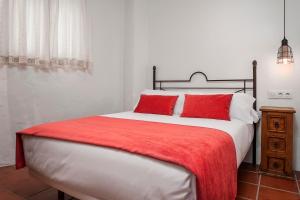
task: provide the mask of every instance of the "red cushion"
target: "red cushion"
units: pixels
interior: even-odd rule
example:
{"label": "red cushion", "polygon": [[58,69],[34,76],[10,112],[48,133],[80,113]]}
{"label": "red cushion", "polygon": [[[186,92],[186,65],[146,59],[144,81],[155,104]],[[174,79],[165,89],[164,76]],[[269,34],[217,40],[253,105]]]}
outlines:
{"label": "red cushion", "polygon": [[230,120],[229,112],[230,110],[230,106],[233,94],[208,95],[190,95],[186,94],[185,99],[183,111],[181,115],[183,117],[207,118],[216,119],[226,120]]}
{"label": "red cushion", "polygon": [[172,96],[152,95],[141,95],[139,102],[134,111],[134,112],[141,113],[157,114],[166,115],[173,115],[173,112],[178,96]]}

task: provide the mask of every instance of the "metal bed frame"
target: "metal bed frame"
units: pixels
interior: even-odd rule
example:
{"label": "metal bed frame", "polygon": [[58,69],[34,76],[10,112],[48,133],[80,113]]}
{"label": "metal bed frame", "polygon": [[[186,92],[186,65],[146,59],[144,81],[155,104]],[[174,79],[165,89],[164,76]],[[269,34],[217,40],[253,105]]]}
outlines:
{"label": "metal bed frame", "polygon": [[[252,65],[253,71],[252,78],[248,79],[208,79],[207,75],[201,71],[197,71],[191,74],[188,80],[158,80],[156,79],[157,67],[153,65],[153,90],[182,90],[186,89],[191,90],[195,89],[198,90],[233,90],[235,94],[236,93],[242,92],[246,93],[247,90],[252,90],[253,92],[253,96],[256,100],[257,99],[257,61],[253,59]],[[226,86],[218,87],[186,87],[178,86],[172,87],[168,86],[164,86],[164,84],[169,83],[169,84],[174,83],[189,83],[191,82],[193,77],[198,74],[202,75],[207,83],[238,83],[242,84],[242,86],[236,87],[224,87]],[[254,135],[252,145],[252,164],[256,166],[256,143],[257,131],[257,127],[256,123],[253,124],[254,128]],[[257,111],[257,105],[256,101],[255,101],[253,105],[253,109]],[[252,86],[247,86],[247,83],[251,83],[252,81]]]}

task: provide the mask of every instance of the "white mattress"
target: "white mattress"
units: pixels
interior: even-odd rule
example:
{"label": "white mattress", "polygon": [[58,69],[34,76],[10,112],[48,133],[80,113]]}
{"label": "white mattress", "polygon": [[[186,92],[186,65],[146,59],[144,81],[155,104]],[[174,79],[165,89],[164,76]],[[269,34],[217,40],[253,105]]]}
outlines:
{"label": "white mattress", "polygon": [[[51,185],[68,193],[80,199],[88,200],[92,199],[111,200],[157,200],[161,199],[174,200],[196,200],[195,176],[182,167],[158,160],[113,149],[89,145],[28,136],[24,136],[24,146],[26,163],[32,173]],[[107,115],[111,117],[131,119],[160,122],[207,127],[223,130],[232,136],[235,145],[238,165],[241,163],[249,149],[253,136],[253,126],[238,120],[227,121],[207,119],[186,118],[182,118],[178,116],[167,116],[135,113],[131,112],[124,112]]]}

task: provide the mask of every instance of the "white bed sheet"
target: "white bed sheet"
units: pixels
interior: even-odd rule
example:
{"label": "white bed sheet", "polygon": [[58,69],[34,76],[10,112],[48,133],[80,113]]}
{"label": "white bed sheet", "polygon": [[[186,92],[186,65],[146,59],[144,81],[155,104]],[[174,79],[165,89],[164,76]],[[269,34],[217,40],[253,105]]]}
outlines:
{"label": "white bed sheet", "polygon": [[[87,200],[101,199],[102,200],[157,200],[161,199],[174,200],[196,200],[195,176],[182,167],[158,160],[113,149],[100,147],[89,145],[28,136],[24,136],[24,144],[25,156],[27,165],[32,173],[49,184],[70,194],[80,199]],[[227,121],[207,119],[186,118],[182,118],[178,116],[169,116],[146,114],[142,114],[130,112],[123,112],[114,114],[104,115],[111,117],[170,123],[186,125],[201,126],[219,129],[224,131],[231,135],[235,144],[238,166],[241,163],[249,149],[253,136],[253,126],[238,120]]]}

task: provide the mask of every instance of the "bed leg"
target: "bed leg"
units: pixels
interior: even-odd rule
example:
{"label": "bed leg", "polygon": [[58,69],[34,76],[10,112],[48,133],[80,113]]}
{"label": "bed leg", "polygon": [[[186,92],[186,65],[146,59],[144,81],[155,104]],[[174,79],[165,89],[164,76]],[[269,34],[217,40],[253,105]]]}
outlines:
{"label": "bed leg", "polygon": [[252,162],[253,166],[257,167],[256,166],[256,142],[257,128],[257,124],[254,124],[254,135],[252,149],[253,147],[252,151],[253,149],[252,155],[253,153],[252,157],[253,155],[252,159]]}
{"label": "bed leg", "polygon": [[58,200],[64,200],[64,196],[66,196],[63,194],[65,193],[59,190],[58,191]]}

